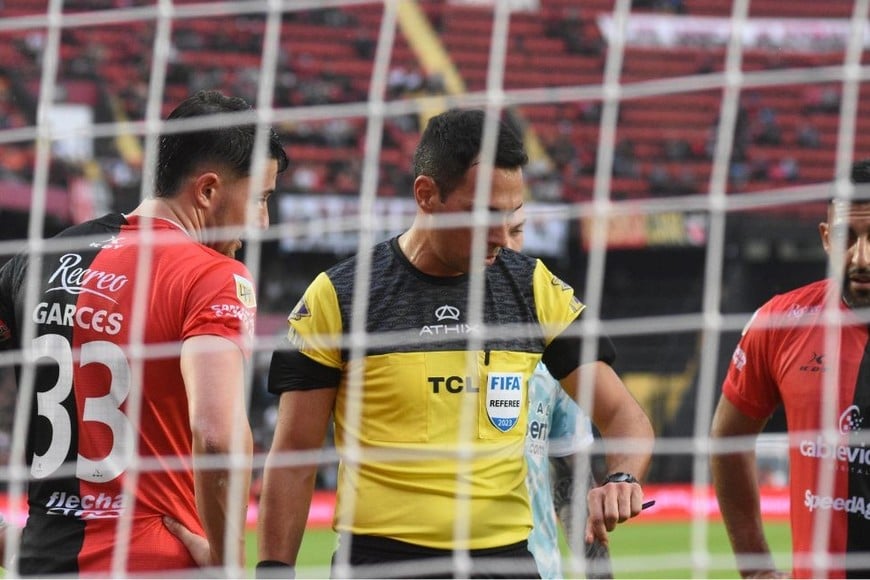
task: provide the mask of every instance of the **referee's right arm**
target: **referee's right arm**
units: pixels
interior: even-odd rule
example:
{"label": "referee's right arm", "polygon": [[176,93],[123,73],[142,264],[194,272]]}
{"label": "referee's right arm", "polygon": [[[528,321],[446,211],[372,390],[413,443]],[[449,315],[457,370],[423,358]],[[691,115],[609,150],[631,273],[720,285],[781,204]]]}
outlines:
{"label": "referee's right arm", "polygon": [[329,420],[336,394],[335,388],[322,388],[313,390],[284,392],[280,398],[277,423],[271,448],[266,461],[259,507],[258,529],[259,561],[282,562],[294,567],[306,525],[318,468],[316,461],[300,464],[294,452],[320,450],[327,434]]}

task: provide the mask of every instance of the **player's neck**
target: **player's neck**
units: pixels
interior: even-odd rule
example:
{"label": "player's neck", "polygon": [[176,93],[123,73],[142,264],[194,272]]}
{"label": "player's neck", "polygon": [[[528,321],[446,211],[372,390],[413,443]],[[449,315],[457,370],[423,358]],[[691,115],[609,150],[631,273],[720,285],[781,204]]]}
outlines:
{"label": "player's neck", "polygon": [[172,204],[170,200],[159,198],[154,198],[143,200],[137,208],[129,214],[146,218],[160,219],[171,222],[183,231],[192,237],[196,237],[193,234],[195,227],[191,220],[189,219]]}

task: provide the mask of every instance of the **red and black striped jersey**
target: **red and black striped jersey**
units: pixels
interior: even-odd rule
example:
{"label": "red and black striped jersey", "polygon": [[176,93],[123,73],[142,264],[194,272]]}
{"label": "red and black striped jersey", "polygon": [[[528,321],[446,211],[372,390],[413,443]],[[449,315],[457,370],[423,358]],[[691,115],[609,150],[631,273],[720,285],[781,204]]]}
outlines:
{"label": "red and black striped jersey", "polygon": [[[825,324],[826,295],[840,291],[836,284],[820,281],[775,297],[757,311],[748,325],[733,355],[723,387],[723,395],[746,415],[760,419],[767,417],[782,403],[789,430],[789,441],[791,521],[795,577],[813,577],[813,570],[806,558],[812,552],[814,527],[830,518],[827,551],[833,558],[834,566],[823,573],[824,577],[869,577],[870,565],[859,569],[844,565],[846,555],[863,553],[865,558],[870,557],[870,458],[863,422],[870,414],[870,359],[868,355],[868,329],[842,301],[837,302],[843,323],[834,326]],[[834,469],[833,485],[825,485],[819,474]],[[825,428],[837,437],[825,436]]]}
{"label": "red and black striped jersey", "polygon": [[[176,570],[195,566],[185,547],[163,526],[162,515],[171,515],[196,533],[204,533],[196,511],[191,455],[192,446],[187,397],[179,364],[180,342],[196,335],[218,335],[236,342],[246,354],[250,348],[256,306],[253,283],[246,266],[195,241],[174,222],[113,214],[68,229],[58,237],[70,243],[37,259],[26,255],[15,256],[0,271],[0,348],[29,350],[35,359],[33,389],[20,380],[19,393],[32,393],[27,433],[28,518],[22,537],[18,571],[25,575],[110,572],[115,549],[126,550],[125,571]],[[28,296],[28,268],[39,263],[36,293]],[[132,519],[129,540],[118,535],[119,525],[126,516]]]}

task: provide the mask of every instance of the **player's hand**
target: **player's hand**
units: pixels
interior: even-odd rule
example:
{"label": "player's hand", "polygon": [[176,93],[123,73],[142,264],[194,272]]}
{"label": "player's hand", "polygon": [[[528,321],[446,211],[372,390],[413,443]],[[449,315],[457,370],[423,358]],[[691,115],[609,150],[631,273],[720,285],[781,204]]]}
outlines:
{"label": "player's hand", "polygon": [[178,538],[187,549],[198,566],[203,568],[211,566],[211,554],[208,540],[204,537],[198,535],[191,531],[175,519],[164,515],[163,520],[164,524],[170,532]]}
{"label": "player's hand", "polygon": [[608,532],[612,531],[618,524],[638,515],[642,511],[643,495],[642,487],[637,483],[619,482],[610,482],[601,486],[592,488],[587,495],[588,516],[584,540],[588,543],[596,541],[608,546]]}

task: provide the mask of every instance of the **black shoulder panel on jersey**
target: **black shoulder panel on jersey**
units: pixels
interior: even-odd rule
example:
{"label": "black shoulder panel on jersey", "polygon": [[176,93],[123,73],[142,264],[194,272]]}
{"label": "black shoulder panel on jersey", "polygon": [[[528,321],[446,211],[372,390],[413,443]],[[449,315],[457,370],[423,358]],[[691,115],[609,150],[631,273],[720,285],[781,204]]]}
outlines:
{"label": "black shoulder panel on jersey", "polygon": [[341,370],[323,365],[296,350],[291,348],[290,350],[279,349],[274,352],[271,360],[268,377],[268,389],[270,393],[278,395],[286,391],[312,390],[323,388],[337,388],[341,379]]}
{"label": "black shoulder panel on jersey", "polygon": [[[543,353],[542,359],[552,376],[558,380],[563,379],[579,366],[581,362],[582,337],[577,333],[564,332],[554,339]],[[606,335],[600,335],[598,341],[597,360],[612,366],[616,358],[616,350],[611,340]],[[579,324],[579,317],[567,330]]]}

